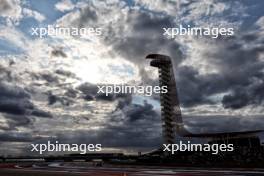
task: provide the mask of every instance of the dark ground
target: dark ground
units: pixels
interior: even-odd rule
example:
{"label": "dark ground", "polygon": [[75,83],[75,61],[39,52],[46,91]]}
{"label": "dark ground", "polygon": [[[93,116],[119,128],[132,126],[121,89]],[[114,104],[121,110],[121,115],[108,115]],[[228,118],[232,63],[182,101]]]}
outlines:
{"label": "dark ground", "polygon": [[102,167],[95,167],[85,163],[49,163],[41,164],[37,163],[33,164],[21,165],[19,163],[13,164],[0,164],[0,176],[63,176],[61,175],[69,176],[73,176],[77,175],[84,176],[193,176],[221,176],[225,175],[240,176],[255,176],[264,175],[264,169],[226,169],[222,168],[218,169],[209,168],[194,168],[190,167],[186,168],[175,168],[151,166],[121,166],[105,165]]}

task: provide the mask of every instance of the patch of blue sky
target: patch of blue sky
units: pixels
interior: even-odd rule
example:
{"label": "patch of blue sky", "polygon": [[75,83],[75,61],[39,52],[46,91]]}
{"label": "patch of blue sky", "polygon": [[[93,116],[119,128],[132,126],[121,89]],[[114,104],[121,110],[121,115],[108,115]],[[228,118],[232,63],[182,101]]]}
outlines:
{"label": "patch of blue sky", "polygon": [[134,6],[135,4],[134,0],[124,0],[122,1],[127,2],[125,3],[129,6]]}
{"label": "patch of blue sky", "polygon": [[23,18],[20,22],[20,24],[16,27],[22,32],[23,32],[24,35],[30,38],[34,38],[33,34],[32,36],[32,30],[33,32],[32,28],[35,28],[39,26],[39,22],[35,19],[32,17],[25,17],[27,18]]}
{"label": "patch of blue sky", "polygon": [[133,94],[132,100],[132,104],[143,105],[144,105],[144,101],[147,101],[147,103],[153,105],[153,108],[156,109],[160,109],[160,102],[156,100],[151,97],[146,96],[134,95]]}
{"label": "patch of blue sky", "polygon": [[11,55],[23,54],[25,51],[21,48],[17,46],[13,43],[11,42],[0,38],[0,56]]}
{"label": "patch of blue sky", "polygon": [[6,24],[6,18],[2,17],[1,15],[0,18],[0,25],[5,26]]}
{"label": "patch of blue sky", "polygon": [[264,12],[263,9],[264,5],[264,1],[262,0],[253,0],[251,1],[242,1],[243,3],[247,8],[246,9],[246,13],[249,14],[245,16],[243,20],[243,23],[241,27],[243,29],[251,29],[251,27],[254,27],[254,23],[261,17],[264,16]]}
{"label": "patch of blue sky", "polygon": [[46,17],[45,23],[47,24],[54,23],[58,18],[62,17],[65,13],[57,10],[55,8],[55,4],[59,2],[61,0],[28,0],[29,5],[31,9],[36,11],[42,14]]}
{"label": "patch of blue sky", "polygon": [[135,73],[133,67],[132,67],[129,65],[128,65],[125,64],[121,66],[117,65],[109,65],[109,67],[113,73],[124,74],[122,75],[133,76]]}

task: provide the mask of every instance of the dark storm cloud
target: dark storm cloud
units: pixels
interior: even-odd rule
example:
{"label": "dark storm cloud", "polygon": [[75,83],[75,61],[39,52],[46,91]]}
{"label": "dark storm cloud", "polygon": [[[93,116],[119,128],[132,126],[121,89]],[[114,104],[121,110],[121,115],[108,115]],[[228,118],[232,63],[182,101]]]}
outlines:
{"label": "dark storm cloud", "polygon": [[[163,34],[163,28],[173,27],[176,24],[172,21],[176,18],[167,15],[163,15],[159,14],[151,13],[147,11],[135,9],[129,9],[127,17],[125,22],[123,23],[113,25],[112,22],[107,24],[103,24],[103,39],[106,45],[112,46],[114,50],[113,52],[121,54],[124,58],[137,64],[143,63],[146,55],[153,52],[154,53],[161,52],[173,56],[179,63],[183,60],[183,55],[180,49],[180,45],[174,40],[168,40]],[[93,26],[100,25],[100,21],[98,21],[98,14],[101,14],[105,16],[109,15],[113,15],[109,9],[105,11],[98,9],[92,5],[90,5],[80,11],[81,12],[78,17],[71,22],[72,25],[77,26],[85,26],[89,27]]]}
{"label": "dark storm cloud", "polygon": [[0,90],[1,88],[0,97],[0,112],[9,114],[18,115],[23,115],[30,114],[34,116],[43,117],[51,117],[51,114],[48,113],[36,108],[30,99],[31,97],[29,93],[24,89],[20,87],[6,84],[7,83],[0,82]]}
{"label": "dark storm cloud", "polygon": [[30,97],[29,93],[28,93],[23,89],[17,86],[12,86],[2,82],[0,82],[0,87],[1,91],[0,92],[0,96],[1,98],[5,98],[8,99],[9,97],[13,98],[11,97],[22,98],[28,98]]}
{"label": "dark storm cloud", "polygon": [[[27,117],[29,116],[22,115],[6,114],[4,116],[7,121],[8,127],[2,130],[16,130],[18,126],[19,127],[31,127],[33,125],[33,121],[32,118]],[[1,138],[0,140],[1,142]]]}
{"label": "dark storm cloud", "polygon": [[63,134],[59,133],[56,138],[62,141],[68,141],[71,143],[81,143],[84,141],[91,143],[101,143],[103,147],[150,147],[162,145],[161,144],[160,128],[161,129],[160,117],[154,110],[150,104],[146,103],[143,105],[137,105],[137,106],[130,104],[121,110],[126,114],[124,120],[120,115],[116,115],[112,114],[112,118],[103,129],[99,130],[84,131],[76,131],[73,133],[65,131]]}
{"label": "dark storm cloud", "polygon": [[[109,147],[153,147],[161,145],[160,126],[161,128],[160,116],[153,108],[153,106],[146,102],[142,105],[138,105],[132,104],[130,95],[128,96],[122,96],[117,99],[122,105],[109,115],[111,117],[109,121],[105,123],[102,129],[98,130],[75,130],[74,133],[71,131],[65,131],[56,133],[56,137],[51,140],[59,140],[60,142],[75,143],[81,144],[85,141],[87,143],[98,143],[102,144],[103,149]],[[120,115],[122,112],[124,116]]]}
{"label": "dark storm cloud", "polygon": [[260,115],[258,116],[254,115],[250,116],[245,116],[225,115],[202,115],[200,116],[184,116],[183,118],[185,123],[187,127],[191,127],[190,131],[196,133],[204,133],[202,132],[211,133],[228,132],[241,131],[260,130],[264,129],[263,118],[264,117]]}
{"label": "dark storm cloud", "polygon": [[39,138],[37,137],[33,137],[31,133],[15,132],[11,132],[5,133],[1,132],[0,135],[0,142],[31,142],[37,139]]}
{"label": "dark storm cloud", "polygon": [[161,137],[159,133],[155,128],[160,128],[160,126],[142,126],[144,125],[136,126],[136,124],[133,126],[124,126],[126,125],[121,126],[117,126],[109,127],[105,130],[102,130],[99,134],[99,141],[103,141],[103,146],[108,147],[157,147],[162,144],[161,139]]}
{"label": "dark storm cloud", "polygon": [[98,143],[102,144],[103,149],[111,147],[116,147],[120,148],[125,147],[153,147],[161,145],[161,138],[158,136],[152,135],[154,136],[152,136],[148,134],[153,134],[153,132],[155,132],[145,128],[145,129],[134,128],[134,130],[128,129],[127,128],[127,127],[120,126],[116,126],[98,131],[79,131],[77,130],[73,133],[69,131],[65,131],[64,133],[59,133],[56,138],[56,140],[58,140],[62,142],[73,143],[81,144],[82,143],[94,143],[94,144]]}
{"label": "dark storm cloud", "polygon": [[132,95],[130,94],[123,94],[123,97],[121,97],[118,99],[118,103],[116,107],[116,110],[120,109],[121,110],[125,107],[129,105],[130,103],[131,105],[132,99]]}
{"label": "dark storm cloud", "polygon": [[76,98],[78,93],[80,92],[78,91],[73,88],[68,88],[66,92],[65,91],[64,95],[71,98]]}
{"label": "dark storm cloud", "polygon": [[55,71],[56,74],[61,75],[67,77],[77,78],[75,77],[77,76],[73,73],[69,71],[61,69],[59,69]]}
{"label": "dark storm cloud", "polygon": [[80,85],[76,88],[83,93],[83,96],[82,96],[84,100],[89,101],[94,100],[98,90],[97,86],[93,84],[89,83],[84,83]]}
{"label": "dark storm cloud", "polygon": [[89,5],[89,6],[86,7],[80,10],[79,21],[79,23],[77,23],[78,28],[79,27],[84,27],[84,25],[89,25],[94,24],[97,20],[98,19],[96,10],[93,8],[95,7],[93,7]]}
{"label": "dark storm cloud", "polygon": [[169,16],[163,16],[155,15],[142,11],[129,10],[130,14],[125,24],[132,32],[126,31],[122,34],[113,32],[112,33],[111,37],[106,37],[104,41],[108,44],[111,44],[116,52],[121,54],[124,58],[129,60],[137,64],[145,62],[144,57],[150,53],[158,53],[160,52],[171,56],[178,61],[176,63],[180,63],[184,57],[180,49],[180,45],[174,40],[168,40],[163,34],[163,28],[166,28],[174,26],[173,19]]}
{"label": "dark storm cloud", "polygon": [[[247,105],[259,105],[263,104],[264,98],[264,94],[263,92],[264,88],[264,84],[262,78],[260,79],[262,80],[256,80],[256,83],[252,82],[245,86],[235,86],[230,94],[224,96],[222,102],[225,108],[230,108],[237,109],[243,107]],[[262,81],[260,82],[257,81]]]}
{"label": "dark storm cloud", "polygon": [[0,79],[3,80],[11,81],[15,78],[12,76],[12,71],[7,68],[2,66],[1,64],[0,66]]}
{"label": "dark storm cloud", "polygon": [[[78,81],[79,79],[75,74],[70,71],[61,68],[56,70],[46,71],[48,70],[36,72],[28,71],[25,72],[29,77],[31,80],[31,84],[27,87],[23,89],[34,97],[37,94],[42,94],[47,96],[47,103],[48,105],[52,105],[57,102],[59,102],[63,105],[68,106],[74,102],[74,101],[77,97],[79,93],[79,91],[78,90],[73,88],[73,83],[76,83],[74,81]],[[40,112],[41,110],[39,111],[33,111],[32,113],[35,115],[43,114],[45,116],[49,116],[46,113]],[[72,82],[68,82],[66,81],[69,77],[72,81],[73,80]],[[42,87],[42,90],[41,90],[37,88]]]}
{"label": "dark storm cloud", "polygon": [[143,106],[141,105],[131,105],[127,111],[125,113],[126,116],[130,122],[133,122],[139,120],[146,120],[148,118],[154,119],[159,116],[158,115],[157,112],[154,111],[152,105],[147,103],[147,101],[145,101]]}
{"label": "dark storm cloud", "polygon": [[80,85],[76,88],[78,89],[84,93],[85,94],[90,94],[95,95],[97,93],[98,89],[98,87],[94,84],[88,83],[84,83]]}
{"label": "dark storm cloud", "polygon": [[30,97],[29,93],[27,92],[22,88],[17,86],[12,86],[1,82],[0,85],[1,90],[0,95],[0,111],[3,112],[13,114],[21,115],[26,113],[26,110],[32,110],[33,108],[33,104],[29,101]]}
{"label": "dark storm cloud", "polygon": [[0,112],[8,113],[13,114],[20,115],[27,114],[25,113],[29,110],[33,110],[33,105],[29,100],[25,99],[17,101],[18,99],[9,100],[5,100],[1,99],[3,100],[0,103]]}
{"label": "dark storm cloud", "polygon": [[93,96],[88,94],[89,95],[85,95],[83,98],[85,99],[83,100],[90,101],[94,100],[94,97]]}
{"label": "dark storm cloud", "polygon": [[[58,133],[56,139],[63,141],[67,141],[71,143],[81,143],[84,141],[91,143],[102,143],[103,147],[150,147],[157,146],[161,143],[160,132],[160,114],[154,109],[152,105],[145,101],[143,105],[136,105],[132,103],[132,94],[118,94],[105,98],[104,95],[98,96],[96,95],[97,89],[95,85],[88,83],[84,83],[77,88],[86,95],[92,96],[94,101],[100,101],[104,104],[104,101],[110,102],[113,101],[117,101],[117,105],[115,110],[110,115],[109,113],[110,118],[109,122],[104,123],[103,129],[92,131],[89,130],[85,131],[75,131],[74,134],[70,132]],[[143,140],[147,142],[144,143],[140,142]],[[83,135],[88,134],[90,135]]]}
{"label": "dark storm cloud", "polygon": [[[160,114],[154,109],[152,105],[145,101],[143,105],[135,104],[132,103],[130,97],[125,97],[127,98],[121,99],[122,103],[117,110],[113,113],[111,118],[111,122],[103,131],[99,133],[100,137],[104,137],[107,142],[105,145],[109,146],[118,147],[127,147],[131,146],[136,147],[146,147],[157,146],[161,144],[161,135],[160,137],[161,129],[161,123]],[[119,110],[125,115],[123,119],[122,116],[114,114]],[[118,138],[111,138],[111,140],[107,140],[107,136],[112,134]],[[147,141],[143,143],[141,141]],[[118,126],[115,124],[120,124]]]}
{"label": "dark storm cloud", "polygon": [[[236,109],[241,108],[247,105],[259,105],[263,103],[264,94],[262,92],[264,85],[264,76],[263,72],[264,66],[263,62],[259,60],[259,56],[264,53],[264,50],[262,42],[264,41],[263,37],[262,37],[257,34],[241,34],[241,37],[234,37],[227,39],[216,41],[217,49],[205,52],[204,57],[208,59],[208,62],[218,69],[220,73],[213,73],[202,75],[192,66],[183,66],[176,68],[177,76],[176,82],[177,81],[180,94],[181,103],[185,106],[192,106],[200,104],[205,104],[218,103],[210,99],[207,97],[220,93],[227,93],[221,101],[225,108],[232,108]],[[253,40],[254,38],[258,38],[258,40]]]}
{"label": "dark storm cloud", "polygon": [[201,75],[194,67],[190,66],[182,66],[177,68],[176,73],[176,83],[178,87],[179,96],[181,101],[181,104],[188,107],[190,106],[194,106],[200,104],[212,104],[217,103],[212,100],[208,99],[208,96],[227,91],[229,87],[229,83],[227,82],[225,78],[227,76],[220,74],[211,74]]}
{"label": "dark storm cloud", "polygon": [[[246,37],[242,35],[242,37],[234,38],[230,39],[227,43],[221,43],[220,49],[216,51],[213,55],[215,59],[211,62],[217,63],[221,72],[221,77],[222,81],[226,86],[226,90],[229,90],[231,93],[225,96],[222,101],[224,107],[229,108],[239,108],[243,107],[247,105],[261,105],[264,99],[264,95],[262,91],[264,87],[264,75],[263,71],[264,67],[264,63],[259,59],[259,55],[264,54],[264,50],[263,43],[264,39],[261,35],[255,34],[247,34]],[[252,38],[256,38],[257,36],[258,40],[252,40]]]}
{"label": "dark storm cloud", "polygon": [[0,14],[4,13],[11,9],[12,7],[10,3],[9,4],[8,0],[1,0],[0,5]]}
{"label": "dark storm cloud", "polygon": [[114,101],[116,96],[113,94],[106,95],[106,94],[101,93],[99,94],[98,94],[95,96],[97,100],[112,101]]}
{"label": "dark storm cloud", "polygon": [[[72,88],[72,84],[79,80],[79,78],[73,73],[69,71],[62,69],[58,69],[54,71],[35,72],[31,72],[29,73],[32,79],[32,85],[36,85],[38,86],[40,85],[49,87],[53,87],[54,90],[58,89],[65,90],[65,94],[66,94],[70,97],[75,96],[77,90],[75,90]],[[74,80],[75,82],[69,82],[65,81],[69,78],[70,78]],[[35,81],[45,81],[45,83],[41,82],[43,83],[35,83]]]}
{"label": "dark storm cloud", "polygon": [[52,114],[48,112],[38,109],[35,108],[31,113],[31,115],[39,117],[44,117],[51,118],[52,116]]}
{"label": "dark storm cloud", "polygon": [[58,75],[48,71],[44,71],[46,72],[41,72],[39,73],[35,72],[31,72],[30,75],[34,82],[34,80],[43,80],[45,81],[47,85],[52,85],[50,84],[57,85],[63,81],[63,78],[59,77]]}
{"label": "dark storm cloud", "polygon": [[41,73],[40,76],[42,79],[50,83],[59,83],[59,79],[56,75],[49,73]]}
{"label": "dark storm cloud", "polygon": [[64,106],[68,106],[73,104],[74,103],[74,99],[75,99],[77,95],[75,93],[73,94],[74,93],[68,94],[67,92],[63,95],[55,95],[50,91],[47,92],[48,100],[48,105],[52,105],[58,102],[62,105]]}
{"label": "dark storm cloud", "polygon": [[51,56],[60,57],[66,58],[67,56],[67,55],[63,50],[62,48],[56,48],[51,51]]}
{"label": "dark storm cloud", "polygon": [[[154,106],[150,104],[145,100],[143,104],[144,105],[138,104],[133,104],[132,102],[128,103],[121,109],[125,116],[124,123],[124,124],[132,127],[133,126],[136,124],[140,125],[138,126],[139,128],[142,124],[144,126],[149,125],[149,128],[152,128],[151,123],[155,124],[160,123],[160,114],[152,107]],[[113,119],[114,121],[114,117],[113,115]],[[129,100],[128,97],[127,99]]]}

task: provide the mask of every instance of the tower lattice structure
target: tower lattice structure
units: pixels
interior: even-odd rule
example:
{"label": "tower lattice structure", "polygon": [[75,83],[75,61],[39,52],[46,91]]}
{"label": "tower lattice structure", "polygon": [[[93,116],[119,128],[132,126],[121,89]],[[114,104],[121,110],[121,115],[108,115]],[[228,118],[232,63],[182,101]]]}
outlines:
{"label": "tower lattice structure", "polygon": [[178,98],[176,83],[173,70],[173,66],[171,60],[172,59],[168,56],[156,54],[151,54],[146,57],[148,59],[153,59],[150,63],[151,66],[156,67],[158,68],[159,76],[159,86],[166,86],[168,91],[166,92],[168,93],[161,93],[160,95],[161,109],[162,127],[162,131],[164,142],[167,144],[172,144],[174,143],[177,125],[175,124],[181,124],[182,122],[181,111]]}

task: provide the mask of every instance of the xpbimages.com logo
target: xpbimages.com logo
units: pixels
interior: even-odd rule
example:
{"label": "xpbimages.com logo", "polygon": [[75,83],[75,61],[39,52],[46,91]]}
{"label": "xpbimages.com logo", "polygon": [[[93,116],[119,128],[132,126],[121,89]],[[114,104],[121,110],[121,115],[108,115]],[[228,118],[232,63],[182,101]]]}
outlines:
{"label": "xpbimages.com logo", "polygon": [[41,38],[43,38],[46,36],[75,36],[84,37],[88,37],[92,35],[102,35],[102,28],[85,28],[67,27],[62,27],[58,26],[48,25],[47,27],[35,28],[31,28],[31,35],[34,36]]}
{"label": "xpbimages.com logo", "polygon": [[188,25],[185,27],[181,25],[177,26],[179,27],[167,28],[163,28],[163,35],[168,37],[169,38],[176,38],[176,36],[192,35],[193,36],[209,36],[212,38],[217,38],[220,36],[230,36],[234,35],[234,28],[230,27],[229,28],[221,27],[192,27],[189,25]]}
{"label": "xpbimages.com logo", "polygon": [[210,152],[213,154],[217,154],[220,152],[230,152],[234,151],[234,145],[232,144],[194,144],[189,141],[186,142],[188,143],[184,143],[181,141],[180,140],[179,144],[163,144],[163,150],[164,152],[168,152],[172,154],[174,154],[178,152],[178,151],[183,152],[187,151],[190,152]]}
{"label": "xpbimages.com logo", "polygon": [[81,154],[86,154],[87,152],[91,152],[95,151],[97,152],[102,150],[102,148],[101,144],[70,144],[60,143],[57,141],[54,142],[56,143],[52,143],[49,141],[46,142],[48,143],[36,144],[31,144],[31,152],[39,152],[37,153],[42,154],[45,152],[78,152]]}
{"label": "xpbimages.com logo", "polygon": [[151,96],[153,93],[158,94],[162,93],[166,94],[168,91],[168,90],[167,86],[153,86],[147,85],[149,86],[145,86],[137,85],[139,86],[132,85],[128,85],[120,84],[122,85],[117,85],[113,84],[115,85],[98,85],[97,87],[98,89],[97,94],[104,94],[107,96],[111,94],[142,94],[146,96]]}

